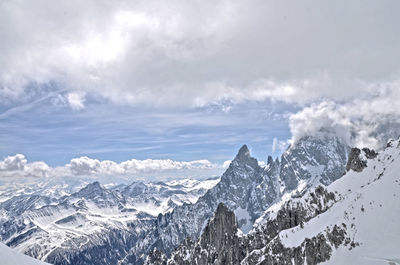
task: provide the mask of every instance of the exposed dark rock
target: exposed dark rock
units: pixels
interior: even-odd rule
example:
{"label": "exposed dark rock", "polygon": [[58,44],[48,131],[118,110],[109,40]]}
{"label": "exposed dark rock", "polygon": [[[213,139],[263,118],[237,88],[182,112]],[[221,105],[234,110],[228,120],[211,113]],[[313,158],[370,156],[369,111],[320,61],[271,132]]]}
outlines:
{"label": "exposed dark rock", "polygon": [[153,249],[153,250],[148,256],[145,262],[147,263],[145,264],[152,264],[163,265],[167,265],[167,258],[164,253],[156,249]]}
{"label": "exposed dark rock", "polygon": [[361,150],[358,148],[352,148],[350,152],[348,160],[346,166],[346,171],[352,170],[357,172],[361,172],[366,166],[367,168],[367,159],[373,159],[379,154],[373,150],[368,148],[364,148]]}
{"label": "exposed dark rock", "polygon": [[360,157],[361,153],[361,150],[358,148],[352,148],[350,153],[349,156],[348,161],[346,165],[346,171],[348,171],[352,170],[357,172],[361,172],[367,165],[367,162]]}
{"label": "exposed dark rock", "polygon": [[377,158],[375,157],[379,154],[372,149],[367,148],[363,148],[362,150],[364,153],[367,159],[372,159]]}

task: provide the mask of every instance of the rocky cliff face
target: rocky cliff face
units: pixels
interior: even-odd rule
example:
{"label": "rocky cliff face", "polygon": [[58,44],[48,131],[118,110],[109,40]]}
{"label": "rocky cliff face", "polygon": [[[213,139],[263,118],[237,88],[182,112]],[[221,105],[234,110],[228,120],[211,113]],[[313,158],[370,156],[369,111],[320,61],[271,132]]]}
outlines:
{"label": "rocky cliff face", "polygon": [[238,237],[235,236],[238,230],[235,214],[231,211],[222,203],[220,203],[217,208],[216,212],[213,217],[209,221],[202,234],[199,241],[201,249],[207,249],[210,245],[216,247],[210,252],[204,252],[209,255],[203,255],[203,259],[199,260],[199,264],[209,264],[209,263],[221,265],[226,264],[230,264],[234,265],[239,264],[242,254],[236,250],[240,249],[240,243]]}
{"label": "rocky cliff face", "polygon": [[330,259],[332,249],[344,244],[349,244],[351,240],[347,236],[344,227],[335,226],[326,228],[326,230],[311,238],[306,238],[298,247],[285,247],[278,236],[281,231],[296,227],[302,227],[304,223],[314,218],[319,214],[324,212],[335,203],[335,195],[322,187],[318,187],[315,191],[308,194],[304,200],[296,199],[286,202],[275,214],[272,210],[266,214],[264,221],[247,235],[243,235],[238,229],[234,213],[221,203],[218,207],[214,215],[209,221],[198,241],[194,242],[188,239],[174,251],[169,259],[158,251],[153,251],[148,257],[145,263],[147,265],[159,264],[178,265],[206,265],[213,264],[217,265],[228,264],[234,265],[238,264],[294,264],[316,264]]}

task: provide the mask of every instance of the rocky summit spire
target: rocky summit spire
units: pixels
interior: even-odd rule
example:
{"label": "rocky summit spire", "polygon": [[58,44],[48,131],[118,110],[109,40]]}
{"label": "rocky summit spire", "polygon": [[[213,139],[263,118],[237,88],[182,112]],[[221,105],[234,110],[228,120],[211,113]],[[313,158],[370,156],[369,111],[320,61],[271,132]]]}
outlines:
{"label": "rocky summit spire", "polygon": [[245,165],[249,166],[254,169],[257,170],[259,166],[257,160],[251,156],[250,152],[246,144],[244,144],[239,150],[236,156],[232,162],[232,165],[233,163],[234,167],[241,166],[245,166]]}
{"label": "rocky summit spire", "polygon": [[242,160],[247,159],[251,157],[250,154],[250,152],[246,144],[244,144],[240,149],[237,155],[236,155],[235,159],[239,159]]}
{"label": "rocky summit spire", "polygon": [[267,165],[273,166],[272,165],[274,162],[273,158],[271,158],[273,157],[269,155],[267,159]]}

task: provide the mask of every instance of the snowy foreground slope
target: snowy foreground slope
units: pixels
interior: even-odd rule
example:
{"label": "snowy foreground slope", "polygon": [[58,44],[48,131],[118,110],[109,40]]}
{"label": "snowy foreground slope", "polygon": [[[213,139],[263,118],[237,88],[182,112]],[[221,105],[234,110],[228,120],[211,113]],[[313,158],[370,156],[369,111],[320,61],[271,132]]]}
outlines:
{"label": "snowy foreground slope", "polygon": [[22,254],[16,251],[1,243],[0,244],[0,264],[5,265],[44,265],[48,264],[30,257]]}
{"label": "snowy foreground slope", "polygon": [[[332,209],[315,221],[308,223],[305,229],[311,228],[314,231],[319,228],[328,223],[337,223],[344,222],[349,228],[349,234],[359,245],[350,251],[347,247],[341,246],[335,250],[330,261],[325,264],[400,264],[400,141],[393,141],[389,143],[388,148],[374,159],[367,162],[367,167],[361,172],[350,171],[345,177],[332,184],[328,190],[336,191],[343,196],[342,201],[338,202]],[[300,236],[295,234],[294,237]]]}
{"label": "snowy foreground slope", "polygon": [[233,211],[220,203],[214,215],[207,224],[198,240],[187,239],[168,257],[158,250],[154,250],[147,258],[146,264],[190,265],[225,264],[239,265],[270,264],[385,264],[400,264],[400,224],[400,141],[396,140],[388,143],[388,147],[379,154],[367,149],[353,149],[350,155],[346,174],[326,188],[322,186],[309,190],[302,195],[291,192],[291,196],[284,196],[282,200],[265,211],[248,234],[243,234],[240,230]]}

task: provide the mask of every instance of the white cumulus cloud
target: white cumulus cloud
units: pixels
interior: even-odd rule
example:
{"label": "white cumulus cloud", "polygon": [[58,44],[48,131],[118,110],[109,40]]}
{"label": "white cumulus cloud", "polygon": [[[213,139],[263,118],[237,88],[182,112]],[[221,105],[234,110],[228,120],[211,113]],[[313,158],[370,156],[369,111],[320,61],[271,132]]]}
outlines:
{"label": "white cumulus cloud", "polygon": [[7,176],[24,177],[28,176],[39,177],[43,177],[47,176],[50,171],[50,167],[45,163],[40,161],[36,162],[29,163],[23,154],[15,154],[17,155],[7,157],[0,161],[0,175]]}
{"label": "white cumulus cloud", "polygon": [[27,163],[27,161],[24,155],[20,154],[16,154],[16,155],[7,157],[2,161],[0,161],[0,171],[11,171],[24,170],[25,167]]}
{"label": "white cumulus cloud", "polygon": [[223,165],[216,164],[206,160],[182,161],[176,161],[168,159],[164,160],[158,160],[148,159],[142,160],[132,159],[118,163],[113,161],[107,160],[102,161],[90,158],[86,156],[72,159],[67,165],[53,168],[49,166],[44,162],[40,161],[29,163],[23,154],[16,154],[18,155],[6,157],[3,161],[0,161],[0,176],[13,177],[71,177],[76,176],[95,177],[114,177],[133,178],[151,177],[157,179],[161,179],[165,177],[203,177],[219,175],[224,169]]}

